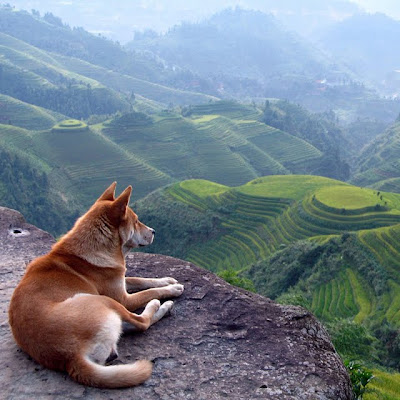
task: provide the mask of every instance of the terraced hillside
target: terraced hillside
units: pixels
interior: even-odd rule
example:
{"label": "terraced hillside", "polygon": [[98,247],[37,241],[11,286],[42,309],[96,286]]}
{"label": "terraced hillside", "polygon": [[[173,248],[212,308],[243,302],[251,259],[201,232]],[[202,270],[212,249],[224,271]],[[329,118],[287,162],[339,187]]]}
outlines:
{"label": "terraced hillside", "polygon": [[[33,160],[44,165],[55,190],[65,192],[66,198],[77,198],[83,211],[91,202],[111,181],[116,180],[122,185],[134,184],[136,200],[143,197],[152,191],[174,181],[191,178],[209,179],[225,185],[239,185],[263,175],[299,173],[311,173],[323,160],[324,154],[306,141],[259,122],[260,110],[255,106],[223,101],[197,106],[192,106],[181,113],[173,110],[163,110],[149,100],[139,97],[135,102],[135,109],[148,112],[133,111],[119,115],[102,123],[91,125],[17,100],[3,94],[1,104],[7,120],[0,128],[3,145],[15,152],[24,153]],[[11,124],[29,129],[25,130],[14,129]]]}
{"label": "terraced hillside", "polygon": [[146,98],[160,103],[167,104],[172,103],[176,105],[199,104],[217,100],[216,97],[200,93],[176,89],[156,83],[144,80],[139,78],[114,71],[108,69],[76,58],[53,54],[53,56],[59,63],[63,65],[71,71],[90,78],[102,83],[107,86],[117,91],[128,93],[134,92]]}
{"label": "terraced hillside", "polygon": [[338,181],[316,176],[286,175],[258,178],[241,186],[231,187],[202,180],[190,180],[176,183],[141,200],[135,206],[141,218],[157,230],[157,240],[149,250],[182,257],[224,276],[251,279],[257,292],[284,302],[306,306],[325,322],[334,326],[341,321],[345,326],[337,335],[346,335],[342,332],[362,332],[348,334],[380,349],[380,356],[373,350],[363,350],[360,346],[350,354],[341,348],[344,357],[359,358],[392,366],[399,364],[393,345],[400,322],[400,195],[357,187]]}
{"label": "terraced hillside", "polygon": [[0,94],[0,123],[19,127],[32,130],[39,130],[52,128],[60,120],[64,119],[63,115],[20,101],[12,97]]}
{"label": "terraced hillside", "polygon": [[[245,268],[260,259],[266,258],[280,248],[296,241],[311,238],[324,241],[333,235],[395,225],[400,223],[400,209],[397,197],[382,192],[379,197],[372,189],[362,189],[337,181],[319,177],[292,176],[272,176],[256,179],[242,186],[234,188],[218,185],[211,185],[204,181],[193,180],[175,184],[167,189],[163,195],[171,197],[201,212],[215,212],[219,219],[218,235],[211,240],[200,244],[194,243],[187,251],[186,257],[200,265],[215,271],[231,268],[238,270]],[[335,203],[340,206],[334,208]]]}
{"label": "terraced hillside", "polygon": [[[204,103],[218,98],[198,93],[180,90],[165,86],[119,72],[76,58],[48,52],[0,31],[0,61],[3,68],[2,76],[7,79],[14,78],[37,90],[45,88],[50,89],[73,84],[76,91],[86,90],[89,85],[93,97],[99,101],[97,92],[107,99],[108,105],[113,103],[116,108],[108,113],[118,110],[127,110],[128,103],[121,97],[120,92],[130,96],[132,92],[151,100],[166,104],[172,103],[182,105]],[[4,84],[1,92],[19,97],[24,94],[15,87],[9,87]],[[26,94],[24,100],[28,100]]]}
{"label": "terraced hillside", "polygon": [[156,168],[177,179],[196,178],[203,178],[229,185],[238,185],[262,175],[296,173],[311,173],[322,162],[323,154],[313,146],[303,140],[268,126],[258,121],[261,112],[255,107],[232,102],[222,101],[201,106],[195,106],[185,110],[182,115],[171,112],[160,113],[151,117],[138,113],[127,114],[103,125],[102,133],[133,154],[140,155]]}
{"label": "terraced hillside", "polygon": [[140,157],[134,156],[100,134],[94,132],[86,127],[78,128],[72,124],[69,128],[65,122],[62,126],[58,125],[54,130],[35,133],[32,137],[32,143],[35,154],[44,159],[55,169],[60,168],[69,183],[67,189],[77,194],[82,203],[86,208],[93,201],[94,193],[98,194],[111,182],[117,179],[121,186],[132,184],[135,188],[135,197],[139,198],[161,186],[171,182],[171,178],[153,167]]}
{"label": "terraced hillside", "polygon": [[364,150],[358,158],[358,168],[357,173],[351,181],[358,185],[369,186],[379,189],[400,193],[400,165],[399,161],[400,155],[400,121],[395,124],[380,135],[369,145]]}
{"label": "terraced hillside", "polygon": [[120,94],[92,79],[68,70],[45,51],[41,50],[10,36],[0,32],[0,59],[1,71],[0,92],[26,102],[37,105],[68,115],[79,117],[87,117],[91,114],[113,113],[119,110],[128,110],[129,104]]}

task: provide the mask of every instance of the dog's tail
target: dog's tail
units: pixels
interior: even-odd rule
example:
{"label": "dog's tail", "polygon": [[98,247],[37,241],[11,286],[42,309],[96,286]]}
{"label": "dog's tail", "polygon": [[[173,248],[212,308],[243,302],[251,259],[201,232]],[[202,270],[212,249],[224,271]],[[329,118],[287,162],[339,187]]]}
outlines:
{"label": "dog's tail", "polygon": [[131,364],[104,366],[96,363],[84,357],[79,357],[69,364],[67,368],[69,375],[78,382],[85,385],[104,388],[119,388],[135,386],[140,384],[147,380],[150,376],[152,371],[152,362],[145,360],[141,360]]}

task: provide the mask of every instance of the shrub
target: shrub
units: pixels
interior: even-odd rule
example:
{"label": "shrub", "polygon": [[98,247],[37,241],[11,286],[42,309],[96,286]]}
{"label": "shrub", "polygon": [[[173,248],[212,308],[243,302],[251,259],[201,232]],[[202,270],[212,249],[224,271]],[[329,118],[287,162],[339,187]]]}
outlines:
{"label": "shrub", "polygon": [[354,361],[347,360],[344,363],[349,373],[353,389],[354,397],[355,400],[359,400],[363,399],[363,396],[365,392],[367,384],[374,378],[372,372],[367,369],[360,364]]}
{"label": "shrub", "polygon": [[253,282],[249,279],[244,278],[239,276],[239,272],[232,269],[222,271],[218,273],[218,277],[219,276],[232,285],[243,288],[244,289],[253,292],[255,292],[255,288]]}

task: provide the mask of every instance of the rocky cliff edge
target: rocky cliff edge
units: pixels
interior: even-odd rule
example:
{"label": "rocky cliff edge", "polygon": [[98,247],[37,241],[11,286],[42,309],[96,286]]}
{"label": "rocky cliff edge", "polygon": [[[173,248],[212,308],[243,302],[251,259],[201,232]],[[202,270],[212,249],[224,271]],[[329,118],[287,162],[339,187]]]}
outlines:
{"label": "rocky cliff edge", "polygon": [[128,276],[157,277],[172,276],[185,285],[185,293],[176,300],[172,313],[144,333],[129,334],[122,337],[119,346],[119,362],[125,363],[144,358],[154,361],[153,375],[145,384],[134,388],[118,390],[107,390],[85,387],[74,382],[65,374],[44,369],[18,348],[11,335],[7,315],[9,300],[29,261],[49,250],[54,240],[51,235],[25,222],[24,218],[16,211],[0,207],[0,350],[2,365],[0,371],[0,398],[5,399],[147,399],[179,400],[256,399],[336,400],[352,398],[348,375],[324,328],[309,312],[298,307],[279,305],[268,299],[231,286],[211,273],[185,261],[161,255],[133,253],[127,257]]}

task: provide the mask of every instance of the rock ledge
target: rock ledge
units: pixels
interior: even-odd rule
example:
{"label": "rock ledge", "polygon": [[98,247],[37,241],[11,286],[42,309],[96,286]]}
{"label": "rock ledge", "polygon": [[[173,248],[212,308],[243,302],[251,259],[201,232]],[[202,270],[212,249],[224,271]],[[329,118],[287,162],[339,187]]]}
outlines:
{"label": "rock ledge", "polygon": [[0,385],[3,399],[124,399],[131,398],[172,400],[251,399],[342,400],[352,399],[349,378],[323,327],[310,313],[298,307],[279,305],[266,298],[231,286],[211,273],[184,261],[161,255],[134,253],[127,257],[128,275],[150,277],[173,276],[185,285],[185,292],[176,302],[172,314],[159,322],[144,333],[124,335],[119,344],[119,362],[131,362],[137,359],[145,358],[155,361],[152,378],[140,387],[120,390],[103,390],[85,387],[74,382],[65,374],[44,369],[33,361],[17,347],[12,338],[7,320],[8,303],[13,290],[23,274],[27,263],[35,257],[48,251],[54,241],[51,235],[25,222],[22,216],[16,211],[0,207],[0,292],[1,296],[0,347],[3,365],[0,371]]}

